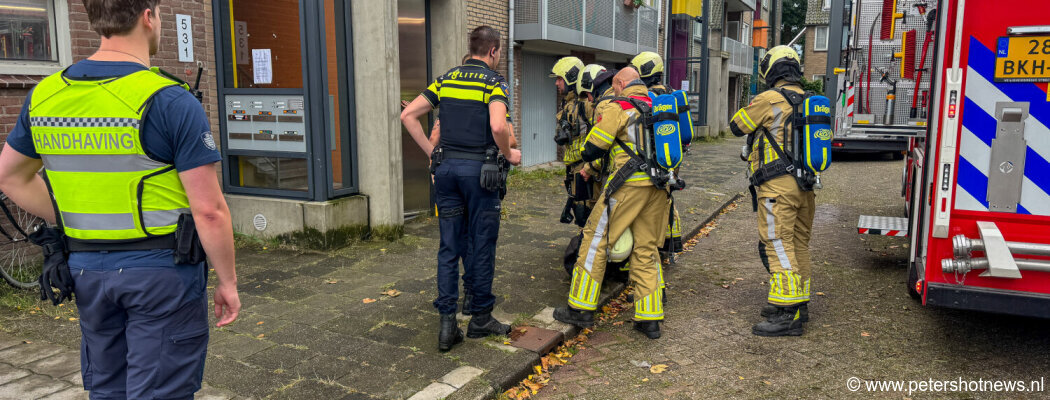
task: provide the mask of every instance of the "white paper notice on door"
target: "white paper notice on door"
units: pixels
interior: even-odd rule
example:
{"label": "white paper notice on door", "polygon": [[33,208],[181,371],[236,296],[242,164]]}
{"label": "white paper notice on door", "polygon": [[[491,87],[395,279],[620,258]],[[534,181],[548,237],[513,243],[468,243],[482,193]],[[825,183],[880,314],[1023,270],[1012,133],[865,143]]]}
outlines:
{"label": "white paper notice on door", "polygon": [[273,75],[272,72],[271,49],[252,49],[252,53],[254,76],[254,84],[271,84]]}
{"label": "white paper notice on door", "polygon": [[686,80],[683,80],[681,83],[681,90],[688,92],[690,91],[690,81]]}

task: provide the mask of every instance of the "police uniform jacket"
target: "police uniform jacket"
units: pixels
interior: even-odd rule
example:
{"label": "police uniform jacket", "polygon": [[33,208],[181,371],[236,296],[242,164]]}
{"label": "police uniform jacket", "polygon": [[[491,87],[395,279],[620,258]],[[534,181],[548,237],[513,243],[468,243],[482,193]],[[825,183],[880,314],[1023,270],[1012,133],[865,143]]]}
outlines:
{"label": "police uniform jacket", "polygon": [[488,106],[491,102],[502,102],[510,108],[506,95],[507,87],[505,80],[484,62],[476,59],[470,59],[462,65],[452,69],[435,80],[421,95],[434,107],[440,106],[439,112],[440,126],[440,147],[448,150],[473,153],[483,153],[489,148],[496,146],[489,121]]}

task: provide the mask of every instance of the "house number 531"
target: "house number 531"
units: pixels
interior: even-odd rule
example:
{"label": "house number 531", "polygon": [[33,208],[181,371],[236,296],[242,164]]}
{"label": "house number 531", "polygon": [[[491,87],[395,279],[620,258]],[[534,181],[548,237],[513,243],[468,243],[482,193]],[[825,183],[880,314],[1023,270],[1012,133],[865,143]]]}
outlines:
{"label": "house number 531", "polygon": [[176,21],[178,44],[178,58],[180,62],[194,62],[193,47],[192,24],[190,15],[176,14]]}

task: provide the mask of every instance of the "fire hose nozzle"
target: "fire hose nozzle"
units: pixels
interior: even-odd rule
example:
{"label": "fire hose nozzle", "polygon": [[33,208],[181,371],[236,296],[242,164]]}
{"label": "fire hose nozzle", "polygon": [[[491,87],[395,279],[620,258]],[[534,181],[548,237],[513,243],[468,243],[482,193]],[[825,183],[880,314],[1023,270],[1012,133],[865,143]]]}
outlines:
{"label": "fire hose nozzle", "polygon": [[947,259],[943,259],[942,262],[942,272],[947,273],[960,273],[965,274],[972,270],[971,264],[969,260]]}
{"label": "fire hose nozzle", "polygon": [[956,258],[969,258],[973,247],[973,241],[964,235],[960,234],[955,236],[952,240],[953,246],[953,253]]}

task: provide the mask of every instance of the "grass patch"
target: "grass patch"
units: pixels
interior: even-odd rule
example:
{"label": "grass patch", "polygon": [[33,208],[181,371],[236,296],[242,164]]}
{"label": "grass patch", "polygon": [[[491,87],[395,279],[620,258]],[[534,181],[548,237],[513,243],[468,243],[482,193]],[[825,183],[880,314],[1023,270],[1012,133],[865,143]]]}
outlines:
{"label": "grass patch", "polygon": [[322,233],[318,230],[313,228],[307,228],[301,231],[291,233],[279,236],[276,239],[283,244],[310,249],[321,250],[328,250],[347,246],[354,243],[362,241],[366,236],[369,229],[365,226],[350,226],[331,230]]}
{"label": "grass patch", "polygon": [[9,309],[24,314],[33,315],[51,319],[58,319],[79,318],[75,302],[69,301],[58,306],[54,306],[48,301],[39,301],[39,289],[21,289],[12,287],[5,282],[0,282],[0,307]]}
{"label": "grass patch", "polygon": [[508,181],[507,185],[509,189],[518,189],[527,188],[537,184],[554,182],[559,184],[564,178],[564,169],[560,168],[548,168],[525,171],[516,168],[511,170],[508,176]]}

